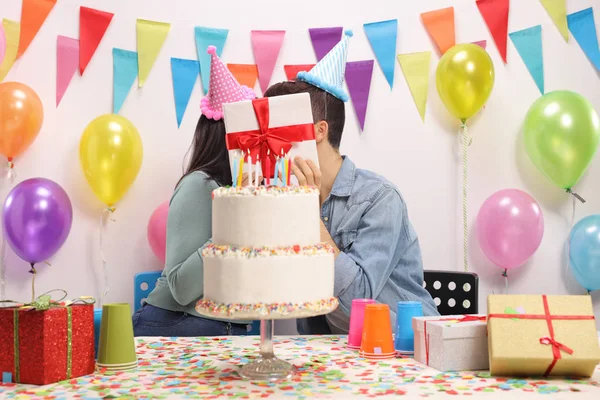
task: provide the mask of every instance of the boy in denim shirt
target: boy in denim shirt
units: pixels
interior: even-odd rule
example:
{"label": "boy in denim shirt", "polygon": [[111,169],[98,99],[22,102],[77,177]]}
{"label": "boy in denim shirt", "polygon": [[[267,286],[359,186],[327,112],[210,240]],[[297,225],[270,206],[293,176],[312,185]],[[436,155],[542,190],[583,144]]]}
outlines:
{"label": "boy in denim shirt", "polygon": [[354,298],[371,298],[390,306],[393,327],[395,327],[397,301],[418,301],[422,303],[424,315],[439,315],[431,296],[423,287],[423,270],[421,252],[417,236],[409,220],[406,205],[397,188],[390,182],[377,174],[357,168],[349,158],[340,154],[339,150],[345,119],[344,103],[340,98],[309,83],[297,80],[274,84],[266,91],[265,97],[309,92],[311,99],[320,169],[310,160],[295,159],[291,169],[302,185],[311,185],[321,188],[321,239],[335,247],[335,276],[334,295],[340,300],[340,307],[330,315],[298,320],[297,327],[300,334],[343,334],[348,332],[350,307]]}

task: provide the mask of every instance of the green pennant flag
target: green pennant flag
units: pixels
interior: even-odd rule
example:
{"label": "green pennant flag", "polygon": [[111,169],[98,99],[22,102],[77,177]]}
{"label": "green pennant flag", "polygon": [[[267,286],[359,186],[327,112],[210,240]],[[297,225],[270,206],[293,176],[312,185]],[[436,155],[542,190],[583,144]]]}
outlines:
{"label": "green pennant flag", "polygon": [[431,51],[422,52],[403,54],[399,54],[397,57],[417,108],[423,122],[425,119],[426,105],[428,92],[429,74],[430,67]]}

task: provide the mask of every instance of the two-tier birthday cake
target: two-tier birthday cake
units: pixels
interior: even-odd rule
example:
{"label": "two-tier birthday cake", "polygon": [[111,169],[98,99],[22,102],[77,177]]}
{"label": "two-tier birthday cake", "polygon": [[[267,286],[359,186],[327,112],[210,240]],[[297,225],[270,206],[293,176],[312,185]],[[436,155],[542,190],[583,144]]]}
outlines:
{"label": "two-tier birthday cake", "polygon": [[303,187],[279,187],[220,187],[213,192],[213,240],[202,249],[204,264],[204,299],[198,303],[197,309],[201,314],[230,319],[274,319],[304,317],[329,313],[337,307],[338,301],[333,295],[334,277],[334,255],[331,246],[320,243],[319,210],[319,192],[317,188]]}

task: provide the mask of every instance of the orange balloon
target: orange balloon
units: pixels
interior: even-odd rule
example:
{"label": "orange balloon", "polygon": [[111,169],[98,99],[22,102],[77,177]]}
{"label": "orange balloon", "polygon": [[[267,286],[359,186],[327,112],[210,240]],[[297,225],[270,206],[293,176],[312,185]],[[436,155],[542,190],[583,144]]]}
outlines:
{"label": "orange balloon", "polygon": [[7,82],[5,83],[0,83],[0,152],[10,160],[19,155],[27,149],[36,138],[41,128],[43,120],[43,107],[40,99],[33,89],[28,86],[21,83],[13,82]]}

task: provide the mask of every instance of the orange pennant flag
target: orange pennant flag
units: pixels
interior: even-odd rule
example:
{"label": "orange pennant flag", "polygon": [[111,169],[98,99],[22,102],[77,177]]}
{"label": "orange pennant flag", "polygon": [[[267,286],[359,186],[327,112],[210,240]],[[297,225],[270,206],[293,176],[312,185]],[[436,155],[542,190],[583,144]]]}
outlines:
{"label": "orange pennant flag", "polygon": [[246,86],[251,89],[253,89],[256,83],[258,76],[258,70],[256,64],[227,64],[228,69],[234,76],[239,83]]}
{"label": "orange pennant flag", "polygon": [[20,36],[19,45],[17,53],[17,58],[20,58],[21,56],[27,49],[33,39],[46,19],[48,15],[55,5],[58,0],[23,0],[22,7]]}
{"label": "orange pennant flag", "polygon": [[421,14],[421,18],[424,25],[429,34],[437,46],[441,54],[444,54],[447,50],[455,45],[455,33],[454,10],[453,6],[446,8],[432,11]]}

